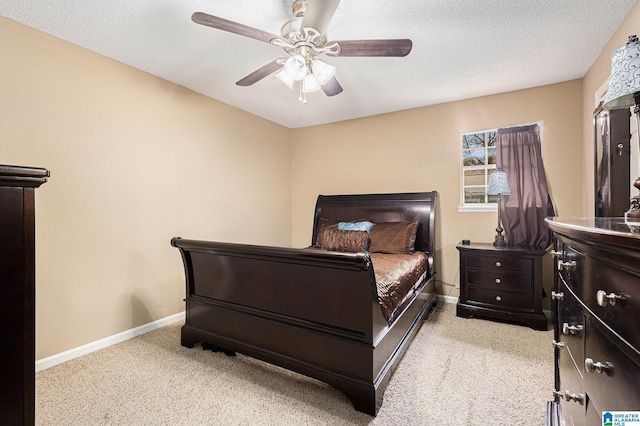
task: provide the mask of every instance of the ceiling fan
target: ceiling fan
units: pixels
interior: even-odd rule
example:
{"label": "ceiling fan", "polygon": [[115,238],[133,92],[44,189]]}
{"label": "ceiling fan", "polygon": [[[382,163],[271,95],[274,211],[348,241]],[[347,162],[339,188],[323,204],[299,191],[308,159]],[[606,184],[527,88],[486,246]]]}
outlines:
{"label": "ceiling fan", "polygon": [[281,29],[281,35],[274,34],[242,24],[201,12],[197,12],[192,15],[193,22],[282,47],[289,56],[275,59],[235,83],[240,86],[249,86],[278,71],[276,77],[293,90],[294,84],[298,85],[301,102],[306,103],[306,93],[322,89],[327,96],[334,96],[344,91],[334,75],[336,68],[317,57],[322,54],[330,56],[355,57],[405,57],[412,49],[412,40],[405,39],[327,41],[326,31],[340,0],[294,0],[292,8],[295,18],[285,22]]}

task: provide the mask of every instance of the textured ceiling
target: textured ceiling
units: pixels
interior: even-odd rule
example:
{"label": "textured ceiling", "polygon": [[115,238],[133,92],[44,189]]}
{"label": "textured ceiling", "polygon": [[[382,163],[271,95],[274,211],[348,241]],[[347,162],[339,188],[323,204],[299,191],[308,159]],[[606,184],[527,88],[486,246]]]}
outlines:
{"label": "textured ceiling", "polygon": [[320,91],[309,94],[306,106],[299,103],[296,95],[271,75],[250,87],[236,87],[235,82],[273,59],[285,56],[281,48],[251,39],[193,23],[190,15],[199,11],[278,34],[283,23],[292,17],[290,0],[126,0],[110,1],[88,0],[1,0],[0,14],[11,19],[290,128],[298,128],[560,82],[582,77],[634,4],[635,0],[406,0],[342,0],[328,29],[328,40],[411,38],[414,48],[406,58],[324,57],[325,61],[337,67],[336,76],[345,92],[328,98]]}

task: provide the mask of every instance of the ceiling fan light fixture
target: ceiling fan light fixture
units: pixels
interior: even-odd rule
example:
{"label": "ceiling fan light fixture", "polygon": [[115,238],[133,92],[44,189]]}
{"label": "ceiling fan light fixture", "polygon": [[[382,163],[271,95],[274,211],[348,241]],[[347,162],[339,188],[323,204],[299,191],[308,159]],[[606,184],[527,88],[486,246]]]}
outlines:
{"label": "ceiling fan light fixture", "polygon": [[381,39],[328,41],[327,36],[327,29],[341,0],[288,0],[293,2],[292,10],[295,18],[288,20],[281,28],[281,35],[276,34],[236,22],[202,12],[194,12],[191,18],[195,23],[242,36],[280,47],[287,53],[286,57],[273,60],[236,82],[237,86],[249,86],[277,72],[277,78],[292,90],[299,89],[300,101],[306,104],[306,93],[321,89],[328,96],[332,97],[344,91],[334,75],[337,68],[315,58],[322,54],[334,57],[402,57],[408,55],[412,48],[412,41],[408,39]]}
{"label": "ceiling fan light fixture", "polygon": [[301,83],[302,85],[302,92],[304,93],[308,93],[316,91],[321,89],[321,86],[318,81],[314,75],[310,73],[304,79]]}
{"label": "ceiling fan light fixture", "polygon": [[291,90],[293,90],[294,80],[290,77],[289,76],[283,68],[281,71],[274,75],[277,78],[283,83]]}
{"label": "ceiling fan light fixture", "polygon": [[335,75],[336,67],[325,62],[321,60],[315,60],[312,66],[312,70],[317,80],[317,83],[321,86],[329,82]]}
{"label": "ceiling fan light fixture", "polygon": [[295,55],[286,60],[284,64],[284,70],[289,77],[295,81],[299,81],[304,79],[308,73],[305,57],[301,55]]}

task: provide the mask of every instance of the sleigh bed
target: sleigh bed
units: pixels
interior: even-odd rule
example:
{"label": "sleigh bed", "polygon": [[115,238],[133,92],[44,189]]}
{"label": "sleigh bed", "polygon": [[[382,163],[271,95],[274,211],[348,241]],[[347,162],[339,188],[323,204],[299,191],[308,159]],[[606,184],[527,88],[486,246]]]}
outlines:
{"label": "sleigh bed", "polygon": [[[382,405],[383,394],[393,371],[419,329],[423,319],[436,301],[434,270],[435,242],[435,208],[437,195],[436,191],[421,193],[319,196],[316,205],[311,246],[307,248],[285,248],[172,238],[171,244],[180,250],[184,264],[186,279],[186,320],[181,332],[181,345],[191,347],[198,343],[230,353],[236,352],[280,366],[327,383],[341,391],[350,399],[356,410],[375,416]],[[371,223],[363,252],[339,251],[345,225]],[[390,265],[401,259],[409,273],[402,279]],[[398,228],[404,232],[399,240],[388,232]],[[360,237],[363,230],[345,230]],[[417,272],[407,267],[408,263],[418,264]],[[326,237],[339,235],[337,240]]]}

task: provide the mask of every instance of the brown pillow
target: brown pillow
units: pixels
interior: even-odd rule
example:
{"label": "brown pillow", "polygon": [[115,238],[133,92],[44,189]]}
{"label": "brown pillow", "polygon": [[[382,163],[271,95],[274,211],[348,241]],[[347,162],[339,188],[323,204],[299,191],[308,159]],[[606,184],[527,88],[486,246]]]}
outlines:
{"label": "brown pillow", "polygon": [[322,233],[323,229],[332,229],[337,230],[339,221],[337,220],[321,218],[318,226],[318,232],[316,236],[315,247],[322,248],[322,245],[320,240],[320,236]]}
{"label": "brown pillow", "polygon": [[358,253],[366,251],[369,234],[365,231],[344,231],[329,226],[320,228],[317,239],[317,246],[322,248],[323,250]]}
{"label": "brown pillow", "polygon": [[418,219],[410,222],[391,222],[375,223],[370,232],[370,242],[369,251],[373,252],[403,254],[410,254],[414,252],[414,247],[418,224]]}
{"label": "brown pillow", "polygon": [[[338,226],[341,221],[339,220],[324,218],[321,217],[319,221],[318,228],[318,232],[316,236],[316,239],[314,243],[314,247],[319,248],[323,248],[319,240],[320,235],[322,228],[326,228],[338,230]],[[351,221],[348,223],[354,223],[358,222],[367,221],[366,219],[359,219],[357,220]]]}

